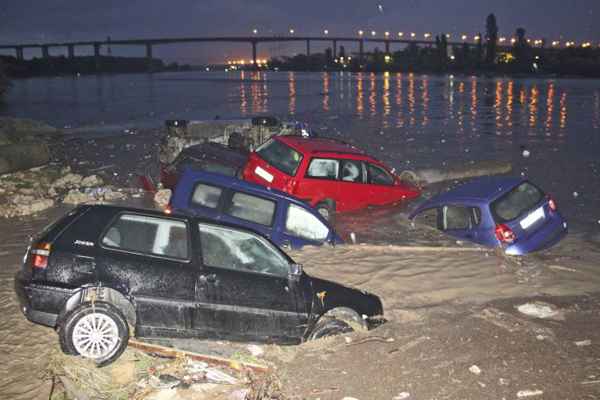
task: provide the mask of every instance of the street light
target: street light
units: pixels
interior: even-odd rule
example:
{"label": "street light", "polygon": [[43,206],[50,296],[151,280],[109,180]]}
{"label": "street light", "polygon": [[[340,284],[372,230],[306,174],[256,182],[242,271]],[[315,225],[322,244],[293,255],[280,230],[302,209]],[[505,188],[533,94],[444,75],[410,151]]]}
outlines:
{"label": "street light", "polygon": [[450,39],[451,35],[452,34],[447,33],[446,35],[445,33],[446,39]]}
{"label": "street light", "polygon": [[430,33],[425,33],[424,36],[425,39],[429,38],[431,35]]}
{"label": "street light", "polygon": [[475,37],[474,35],[474,40],[477,41],[478,41],[482,38],[478,35],[476,35]]}
{"label": "street light", "polygon": [[291,28],[290,27],[289,32],[292,36],[293,35],[295,31],[293,30],[295,29]]}
{"label": "street light", "polygon": [[363,30],[359,30],[358,33],[359,36],[363,36],[364,32]]}
{"label": "street light", "polygon": [[499,37],[499,42],[502,43],[503,43],[507,40],[506,39],[505,37],[501,37],[500,39]]}
{"label": "street light", "polygon": [[412,32],[411,32],[410,36],[411,34],[411,38],[415,38],[416,37],[416,33]]}
{"label": "street light", "polygon": [[388,31],[387,31],[383,34],[387,37],[391,36],[390,35],[390,32]]}
{"label": "street light", "polygon": [[324,35],[328,35],[329,33],[330,32],[326,29],[323,31]]}
{"label": "street light", "polygon": [[255,36],[258,32],[258,30],[257,29],[253,29],[253,31],[252,31]]}
{"label": "street light", "polygon": [[376,35],[376,31],[372,30],[374,31],[371,31],[371,35],[374,36]]}
{"label": "street light", "polygon": [[512,44],[516,43],[516,38],[511,38],[511,42]]}
{"label": "street light", "polygon": [[398,36],[401,37],[403,37],[404,33],[402,32],[398,32]]}
{"label": "street light", "polygon": [[468,36],[464,34],[461,36],[461,38],[464,42],[465,41],[468,39]]}

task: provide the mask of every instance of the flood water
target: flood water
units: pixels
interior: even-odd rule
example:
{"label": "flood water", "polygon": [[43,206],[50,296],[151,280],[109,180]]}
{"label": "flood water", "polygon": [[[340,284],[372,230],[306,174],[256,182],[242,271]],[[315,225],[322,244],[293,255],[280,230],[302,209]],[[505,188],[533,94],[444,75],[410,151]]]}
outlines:
{"label": "flood water", "polygon": [[[129,126],[145,127],[162,125],[165,119],[174,118],[194,119],[233,118],[269,114],[308,122],[319,134],[337,136],[355,143],[398,170],[414,168],[440,168],[457,163],[491,159],[512,161],[515,174],[526,174],[556,198],[562,211],[571,221],[573,227],[600,236],[600,80],[526,78],[522,79],[399,73],[374,74],[370,73],[225,72],[182,72],[172,73],[42,78],[15,81],[1,114],[42,120],[59,127],[105,126],[118,132]],[[530,152],[529,158],[522,157],[524,148]]]}

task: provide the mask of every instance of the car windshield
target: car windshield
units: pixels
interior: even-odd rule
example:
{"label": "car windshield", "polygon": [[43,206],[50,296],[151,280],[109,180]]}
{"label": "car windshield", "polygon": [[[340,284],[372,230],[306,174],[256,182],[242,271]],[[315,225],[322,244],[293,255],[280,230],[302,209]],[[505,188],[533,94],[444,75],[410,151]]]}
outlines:
{"label": "car windshield", "polygon": [[271,139],[256,150],[256,153],[264,160],[281,171],[291,176],[295,176],[296,173],[302,159],[302,155],[293,149],[279,141]]}
{"label": "car windshield", "polygon": [[496,221],[501,223],[510,221],[515,219],[534,207],[540,202],[544,195],[542,191],[532,184],[528,182],[524,182],[493,202],[491,205],[492,212]]}

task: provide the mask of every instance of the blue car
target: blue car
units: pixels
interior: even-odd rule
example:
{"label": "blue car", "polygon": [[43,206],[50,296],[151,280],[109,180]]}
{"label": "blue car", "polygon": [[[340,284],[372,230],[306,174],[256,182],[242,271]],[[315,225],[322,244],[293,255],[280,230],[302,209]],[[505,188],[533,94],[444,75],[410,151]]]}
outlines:
{"label": "blue car", "polygon": [[342,240],[320,214],[306,203],[283,192],[216,173],[186,169],[180,179],[171,198],[170,205],[171,211],[195,215],[235,224],[252,229],[264,235],[280,247],[299,248],[305,245],[342,244]]}
{"label": "blue car", "polygon": [[489,247],[501,247],[507,255],[521,255],[545,249],[559,242],[567,233],[567,224],[558,210],[555,201],[536,186],[524,178],[512,177],[485,177],[475,179],[426,201],[415,209],[408,217],[412,220],[418,217],[450,235],[461,239],[471,241]]}

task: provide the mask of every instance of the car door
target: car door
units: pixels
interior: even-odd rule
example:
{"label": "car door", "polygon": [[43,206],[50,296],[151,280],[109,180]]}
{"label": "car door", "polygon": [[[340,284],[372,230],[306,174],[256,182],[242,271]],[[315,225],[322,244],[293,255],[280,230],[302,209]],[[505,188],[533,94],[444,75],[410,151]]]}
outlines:
{"label": "car door", "polygon": [[453,236],[471,241],[478,242],[479,238],[478,228],[481,220],[481,213],[479,209],[480,208],[463,205],[447,204],[441,207],[442,215],[442,229],[447,233]]}
{"label": "car door", "polygon": [[366,183],[366,172],[362,161],[342,159],[340,162],[339,189],[339,197],[338,204],[340,205],[339,209],[350,211],[366,207],[373,203],[369,187]]}
{"label": "car door", "polygon": [[306,245],[322,245],[330,236],[331,232],[331,228],[326,224],[324,219],[315,211],[308,210],[308,207],[290,203],[285,203],[285,210],[281,225],[282,245],[296,249]]}
{"label": "car door", "polygon": [[192,261],[190,228],[187,220],[134,213],[122,213],[113,220],[99,239],[100,250],[96,259],[98,279],[102,284],[134,298],[136,306],[138,335],[168,335],[175,331],[182,333],[190,328],[187,316],[195,305],[195,296],[197,276],[198,271]]}
{"label": "car door", "polygon": [[268,241],[256,234],[238,229],[204,223],[199,223],[199,245],[202,255],[203,270],[198,280],[197,300],[199,304],[193,318],[207,325],[207,329],[216,336],[224,338],[238,338],[267,341],[298,342],[305,331],[308,317],[302,294],[295,281],[289,279],[289,260]]}
{"label": "car door", "polygon": [[230,190],[229,194],[224,200],[221,219],[222,221],[244,226],[259,232],[269,239],[276,240],[277,238],[273,236],[273,229],[275,222],[277,207],[277,201],[253,194],[247,192],[235,190]]}
{"label": "car door", "polygon": [[300,198],[314,205],[326,199],[334,199],[337,203],[339,192],[339,183],[338,179],[339,169],[339,160],[328,158],[313,157],[309,163],[304,178],[299,180],[297,188],[294,193]]}
{"label": "car door", "polygon": [[367,163],[367,167],[370,198],[370,205],[385,205],[400,200],[401,198],[398,193],[398,187],[394,186],[394,178],[390,173],[380,166],[371,163]]}

